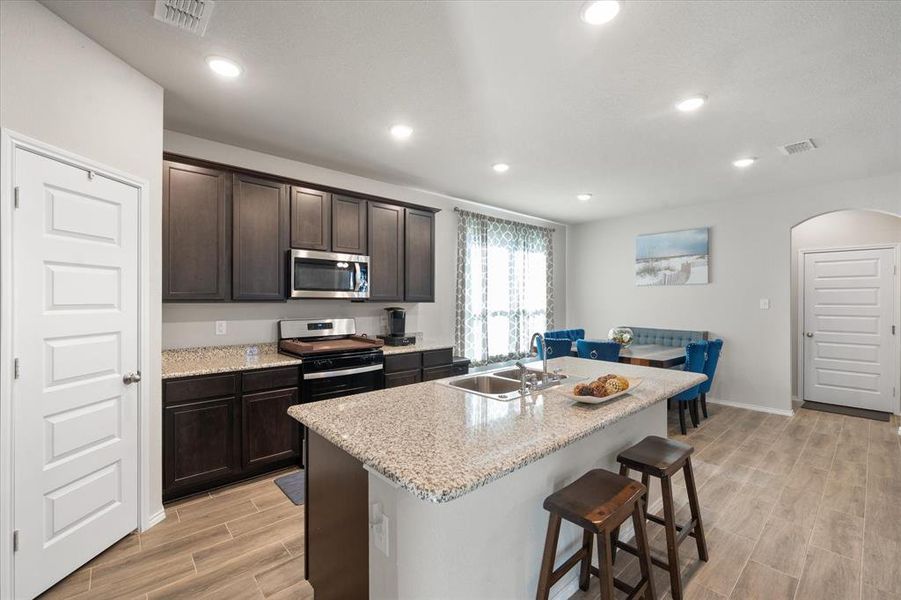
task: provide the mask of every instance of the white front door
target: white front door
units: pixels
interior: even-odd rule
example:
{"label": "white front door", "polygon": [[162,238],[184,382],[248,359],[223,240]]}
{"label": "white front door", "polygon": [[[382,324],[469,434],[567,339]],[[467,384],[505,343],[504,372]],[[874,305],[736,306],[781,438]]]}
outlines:
{"label": "white front door", "polygon": [[18,206],[13,213],[13,352],[18,361],[18,377],[13,380],[14,527],[18,532],[18,549],[14,555],[15,598],[33,598],[137,527],[137,386],[124,383],[123,375],[138,369],[139,285],[139,193],[136,188],[22,149],[14,150],[13,185],[18,187]]}
{"label": "white front door", "polygon": [[893,413],[897,370],[893,330],[894,300],[894,252],[890,249],[873,249],[806,253],[804,267],[804,399],[814,401]]}

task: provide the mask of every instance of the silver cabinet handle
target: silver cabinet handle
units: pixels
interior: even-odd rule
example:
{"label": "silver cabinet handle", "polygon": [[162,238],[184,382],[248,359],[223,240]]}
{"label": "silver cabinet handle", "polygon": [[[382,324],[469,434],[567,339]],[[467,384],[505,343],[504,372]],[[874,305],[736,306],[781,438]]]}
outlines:
{"label": "silver cabinet handle", "polygon": [[810,332],[806,332],[805,334],[807,338],[812,338],[814,334]]}
{"label": "silver cabinet handle", "polygon": [[140,371],[130,373],[123,375],[123,382],[127,385],[140,382],[142,378]]}

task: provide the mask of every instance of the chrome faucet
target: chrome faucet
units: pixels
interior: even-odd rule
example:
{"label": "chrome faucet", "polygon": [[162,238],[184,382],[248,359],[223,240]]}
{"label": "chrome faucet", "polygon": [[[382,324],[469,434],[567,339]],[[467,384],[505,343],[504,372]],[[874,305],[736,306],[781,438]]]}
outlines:
{"label": "chrome faucet", "polygon": [[[547,363],[547,347],[543,335],[537,332],[532,335],[529,343],[530,355],[533,344],[536,349],[536,352],[540,354],[542,358],[542,382],[546,383],[548,378]],[[541,345],[540,347],[535,343],[537,338]]]}
{"label": "chrome faucet", "polygon": [[[534,343],[536,350],[540,348],[542,359],[542,368],[540,381],[536,381],[538,372],[529,368],[521,361],[517,361],[515,365],[520,371],[520,392],[522,396],[526,395],[528,391],[544,389],[558,384],[562,379],[558,368],[551,374],[548,373],[547,361],[547,347],[543,336],[539,333],[534,333],[529,341],[530,355],[533,355],[531,351]],[[536,340],[540,346],[536,344]]]}

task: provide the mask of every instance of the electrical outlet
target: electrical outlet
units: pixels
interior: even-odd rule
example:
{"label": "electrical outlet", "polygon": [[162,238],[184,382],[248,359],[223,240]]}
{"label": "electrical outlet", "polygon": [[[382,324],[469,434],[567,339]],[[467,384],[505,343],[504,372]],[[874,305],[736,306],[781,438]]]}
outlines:
{"label": "electrical outlet", "polygon": [[761,298],[759,302],[759,306],[761,310],[766,310],[770,309],[770,300],[767,298]]}
{"label": "electrical outlet", "polygon": [[225,335],[227,332],[227,321],[215,321],[215,335]]}
{"label": "electrical outlet", "polygon": [[370,510],[370,527],[372,540],[375,547],[387,557],[390,556],[389,547],[389,533],[390,521],[387,515],[382,512],[382,507],[380,503],[376,502],[371,505]]}

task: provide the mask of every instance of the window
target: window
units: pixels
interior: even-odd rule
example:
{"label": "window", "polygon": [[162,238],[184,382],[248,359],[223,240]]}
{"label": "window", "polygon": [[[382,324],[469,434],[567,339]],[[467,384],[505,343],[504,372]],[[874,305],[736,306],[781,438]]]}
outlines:
{"label": "window", "polygon": [[553,329],[553,230],[517,222],[500,219],[457,209],[458,219],[456,341],[457,352],[471,359],[473,366],[525,357],[529,352],[528,346],[532,333]]}

